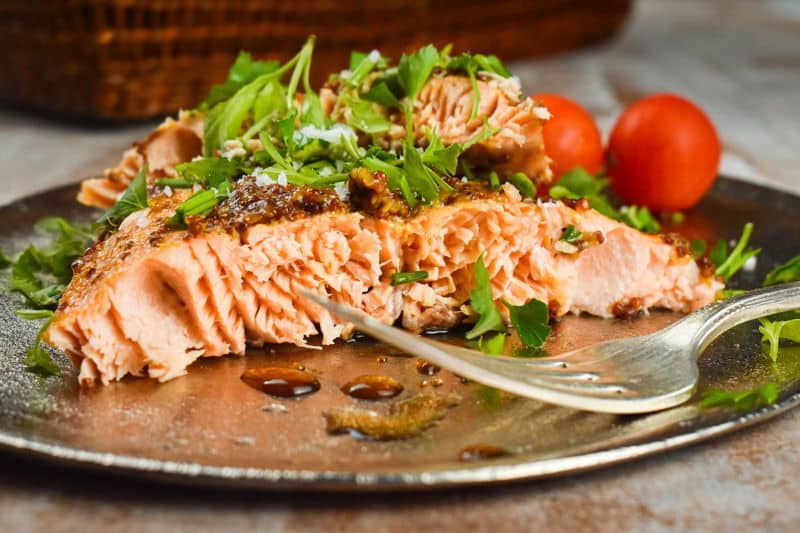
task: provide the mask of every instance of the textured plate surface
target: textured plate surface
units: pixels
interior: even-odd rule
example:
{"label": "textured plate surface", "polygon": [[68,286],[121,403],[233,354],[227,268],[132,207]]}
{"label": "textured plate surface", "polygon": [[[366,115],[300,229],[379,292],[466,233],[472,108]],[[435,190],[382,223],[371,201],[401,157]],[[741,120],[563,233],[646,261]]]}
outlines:
{"label": "textured plate surface", "polygon": [[[186,376],[162,385],[134,378],[105,387],[80,390],[67,358],[58,355],[65,377],[43,380],[23,370],[24,351],[35,336],[36,325],[19,320],[12,311],[19,305],[17,298],[4,295],[0,302],[0,446],[7,450],[73,465],[148,476],[171,482],[271,489],[378,490],[463,485],[558,475],[607,465],[699,441],[767,419],[800,403],[800,347],[784,347],[777,365],[763,355],[755,325],[747,324],[722,335],[700,359],[701,383],[694,401],[674,409],[645,416],[600,415],[560,408],[516,397],[473,383],[465,383],[444,369],[438,375],[439,387],[415,370],[416,360],[368,340],[338,345],[319,351],[285,347],[250,352],[246,358],[227,357],[197,362]],[[707,199],[689,214],[680,230],[690,238],[736,238],[745,221],[755,222],[754,244],[763,248],[756,271],[739,274],[740,286],[756,286],[770,268],[800,251],[800,198],[731,180],[720,179]],[[399,400],[420,392],[458,394],[462,399],[438,425],[408,440],[380,442],[327,434],[322,413],[335,406],[358,404],[385,410],[387,403],[353,400],[338,390],[345,382],[364,373],[392,376],[405,386]],[[0,209],[0,243],[6,251],[17,251],[35,237],[30,225],[41,216],[58,215],[80,220],[93,215],[73,202],[75,189],[70,187],[35,196]],[[656,312],[631,322],[569,317],[558,323],[546,348],[553,354],[605,339],[649,333],[677,319],[677,314]],[[259,366],[290,366],[301,363],[321,381],[321,391],[294,401],[272,398],[241,383],[240,377],[244,369]],[[771,381],[780,383],[781,397],[778,404],[742,414],[724,410],[699,410],[695,401],[710,387],[737,391]],[[499,446],[513,453],[506,458],[472,462],[458,461],[459,450],[478,443]]]}

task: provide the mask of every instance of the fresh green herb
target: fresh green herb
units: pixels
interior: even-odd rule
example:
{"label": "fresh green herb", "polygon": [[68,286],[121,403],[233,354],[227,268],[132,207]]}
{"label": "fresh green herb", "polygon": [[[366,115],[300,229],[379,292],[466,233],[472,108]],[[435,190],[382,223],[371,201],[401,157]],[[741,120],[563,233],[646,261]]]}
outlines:
{"label": "fresh green herb", "polygon": [[350,60],[350,75],[346,80],[346,84],[353,88],[360,87],[367,75],[376,67],[385,67],[387,63],[386,59],[381,56],[376,50],[370,54],[366,54],[358,52],[352,52]]}
{"label": "fresh green herb", "polygon": [[483,352],[492,355],[500,355],[504,352],[506,333],[501,332],[492,335],[488,334],[483,335],[478,338],[477,345],[478,349]]}
{"label": "fresh green herb", "polygon": [[126,218],[132,213],[144,209],[148,208],[146,166],[144,166],[128,186],[123,194],[113,207],[100,217],[94,224],[94,228],[102,228],[106,231],[113,231],[117,229],[122,222]]}
{"label": "fresh green herb", "polygon": [[414,192],[419,194],[425,202],[431,203],[439,198],[439,187],[437,181],[438,176],[422,162],[422,156],[412,144],[406,141],[403,152],[404,156],[403,165],[408,182]]}
{"label": "fresh green herb", "polygon": [[186,179],[180,178],[159,178],[154,180],[154,185],[161,187],[182,188],[190,188],[195,184],[191,181]]}
{"label": "fresh green herb", "polygon": [[647,233],[658,233],[661,229],[660,225],[650,212],[647,207],[629,206],[624,206],[620,208],[620,221],[634,228]]}
{"label": "fresh green herb", "polygon": [[731,408],[739,412],[746,412],[763,405],[770,405],[775,403],[778,399],[778,389],[776,383],[770,383],[748,391],[738,392],[733,392],[717,390],[711,390],[706,393],[699,403],[700,407],[705,409],[719,407]]}
{"label": "fresh green herb", "polygon": [[229,182],[242,174],[239,163],[225,158],[211,157],[204,158],[177,165],[175,169],[179,176],[187,182],[193,184],[197,183],[207,187],[219,187],[224,183]]}
{"label": "fresh green herb", "polygon": [[611,218],[617,219],[620,215],[603,192],[609,183],[607,179],[593,176],[580,167],[576,167],[562,176],[556,185],[550,189],[550,196],[555,199],[560,199],[564,198],[573,199],[585,198],[594,209]]}
{"label": "fresh green herb", "polygon": [[720,291],[721,299],[726,299],[746,293],[748,291],[741,289],[724,289]]}
{"label": "fresh green herb", "polygon": [[489,273],[483,261],[483,255],[480,255],[474,267],[475,287],[470,294],[470,304],[473,311],[478,317],[478,320],[470,331],[466,332],[466,338],[471,340],[481,336],[490,331],[501,332],[505,332],[506,328],[502,318],[495,305],[492,293]]}
{"label": "fresh green herb", "polygon": [[392,124],[381,112],[376,109],[374,104],[367,100],[356,99],[349,96],[344,96],[343,101],[349,110],[347,117],[347,123],[354,128],[368,134],[374,134],[388,131],[391,128]]}
{"label": "fresh green herb", "polygon": [[434,130],[427,130],[428,145],[422,155],[422,159],[423,163],[431,167],[437,171],[445,175],[451,176],[455,174],[458,166],[458,159],[463,151],[462,145],[455,143],[446,147]]}
{"label": "fresh green herb", "polygon": [[279,65],[278,61],[253,61],[251,55],[245,51],[240,51],[228,74],[226,81],[222,84],[213,86],[207,98],[200,106],[202,108],[210,108],[218,103],[228,99],[246,84],[265,74],[272,72],[278,69]]}
{"label": "fresh green herb", "polygon": [[403,105],[405,116],[406,137],[407,144],[413,146],[414,142],[413,123],[412,117],[414,102],[422,88],[429,79],[440,60],[438,50],[432,45],[428,45],[409,55],[403,54],[398,64],[397,76],[400,86],[404,89],[407,98]]}
{"label": "fresh green herb", "polygon": [[707,244],[705,240],[699,239],[691,242],[690,246],[693,256],[698,258],[703,256],[707,249]]}
{"label": "fresh green herb", "polygon": [[746,223],[743,229],[742,234],[733,250],[729,254],[727,243],[720,241],[724,245],[717,244],[712,252],[710,256],[712,260],[717,266],[715,274],[721,277],[726,281],[730,278],[743,267],[747,260],[759,254],[761,250],[746,248],[753,230],[753,223]]}
{"label": "fresh green herb", "polygon": [[581,241],[583,237],[582,232],[579,231],[574,225],[570,224],[570,225],[562,229],[562,234],[560,240],[564,241],[571,244]]}
{"label": "fresh green herb", "polygon": [[178,206],[174,215],[168,220],[167,224],[174,229],[186,229],[187,225],[186,218],[192,216],[205,216],[212,212],[218,203],[223,199],[227,197],[229,189],[226,185],[218,189],[213,188],[199,191],[194,194]]}
{"label": "fresh green herb", "polygon": [[[386,76],[373,82],[373,83],[366,93],[361,94],[361,98],[370,101],[377,103],[390,108],[399,108],[403,105],[397,95],[401,92],[395,68],[394,74]],[[389,86],[395,86],[395,91]]]}
{"label": "fresh green herb", "polygon": [[495,191],[500,189],[501,185],[499,178],[499,175],[494,171],[490,171],[488,178],[491,189]]}
{"label": "fresh green herb", "polygon": [[2,248],[0,248],[0,269],[4,269],[12,265],[14,260],[5,254]]}
{"label": "fresh green herb", "polygon": [[613,205],[604,191],[608,185],[608,179],[591,175],[580,167],[576,167],[562,176],[554,187],[550,189],[550,197],[557,199],[567,198],[572,199],[586,198],[591,207],[610,218],[620,221],[638,230],[650,233],[656,233],[660,231],[660,225],[647,207],[625,206],[618,210]]}
{"label": "fresh green herb", "polygon": [[800,255],[799,255],[776,267],[768,273],[763,283],[763,286],[770,286],[785,283],[800,281]]}
{"label": "fresh green herb", "polygon": [[19,317],[28,320],[35,320],[51,318],[54,314],[54,311],[47,309],[20,309],[15,312]]}
{"label": "fresh green herb", "polygon": [[786,340],[800,344],[800,319],[781,320],[773,321],[765,319],[759,319],[760,324],[759,331],[762,335],[762,342],[766,344],[769,349],[768,354],[772,361],[776,362],[778,358],[780,344],[781,340]]}
{"label": "fresh green herb", "polygon": [[396,286],[419,281],[426,279],[428,277],[428,273],[425,271],[414,271],[410,272],[397,272],[392,274],[391,285]]}
{"label": "fresh green herb", "polygon": [[518,172],[513,174],[507,179],[519,190],[523,197],[532,198],[536,198],[536,187],[527,175],[521,172]]}
{"label": "fresh green herb", "polygon": [[547,304],[536,299],[532,299],[524,305],[518,306],[512,305],[504,301],[504,305],[508,308],[512,325],[516,329],[521,341],[526,347],[537,348],[542,346],[552,330],[549,326],[549,312]]}
{"label": "fresh green herb", "polygon": [[42,344],[43,336],[53,319],[53,314],[51,310],[48,315],[42,313],[36,318],[46,318],[37,335],[34,342],[26,351],[26,356],[24,360],[27,369],[32,372],[43,377],[57,376],[61,374],[60,368],[53,360],[50,354]]}
{"label": "fresh green herb", "polygon": [[40,248],[30,245],[19,255],[12,266],[9,289],[24,296],[28,304],[36,308],[55,308],[67,283],[71,280],[72,274],[71,264],[81,256],[95,236],[86,229],[69,224],[65,219],[50,217],[37,222],[36,228],[51,234],[53,238],[51,245],[45,248]]}

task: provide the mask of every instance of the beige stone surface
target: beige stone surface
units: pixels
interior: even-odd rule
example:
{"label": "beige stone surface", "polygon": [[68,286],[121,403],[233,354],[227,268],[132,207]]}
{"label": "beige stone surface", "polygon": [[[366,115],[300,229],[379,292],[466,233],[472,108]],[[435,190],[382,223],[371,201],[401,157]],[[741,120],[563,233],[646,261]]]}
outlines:
{"label": "beige stone surface", "polygon": [[[410,531],[457,530],[647,531],[686,530],[709,531],[797,531],[800,527],[800,472],[800,411],[791,412],[771,423],[714,441],[630,464],[565,479],[445,492],[386,495],[262,494],[249,492],[222,492],[161,485],[57,468],[0,454],[0,531],[184,531],[323,530]],[[800,3],[796,0],[732,1],[642,0],[621,37],[610,45],[547,60],[513,65],[526,90],[562,92],[587,104],[607,132],[621,108],[638,97],[652,92],[671,91],[686,95],[707,110],[717,125],[726,146],[722,170],[726,174],[800,193]],[[145,131],[148,125],[111,129],[83,128],[55,124],[6,110],[0,112],[0,167],[4,172],[0,203],[101,170],[120,150]]]}

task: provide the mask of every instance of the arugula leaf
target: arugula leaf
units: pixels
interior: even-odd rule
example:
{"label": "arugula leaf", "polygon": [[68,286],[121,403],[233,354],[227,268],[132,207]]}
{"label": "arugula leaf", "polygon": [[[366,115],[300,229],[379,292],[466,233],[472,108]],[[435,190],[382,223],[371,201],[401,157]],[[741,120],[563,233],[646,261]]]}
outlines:
{"label": "arugula leaf", "polygon": [[504,305],[508,308],[512,325],[517,331],[521,341],[526,347],[537,348],[542,346],[552,330],[549,325],[549,312],[547,304],[536,299],[532,299],[525,304],[520,306],[515,306],[503,300]]}
{"label": "arugula leaf", "polygon": [[62,282],[67,283],[72,277],[72,263],[83,254],[89,243],[95,239],[96,235],[90,232],[88,228],[71,224],[61,217],[48,217],[38,221],[35,225],[35,229],[49,233],[54,236],[52,243],[49,248],[37,250],[37,258],[42,268]]}
{"label": "arugula leaf", "polygon": [[94,224],[94,228],[103,228],[107,231],[113,231],[117,229],[124,219],[132,213],[148,207],[147,188],[146,166],[144,166],[128,186],[123,194],[113,207],[100,217]]}
{"label": "arugula leaf", "polygon": [[768,273],[763,283],[764,287],[785,283],[800,281],[800,255],[799,255],[782,264],[777,266]]}
{"label": "arugula leaf", "polygon": [[776,383],[769,383],[748,391],[738,392],[733,392],[717,390],[709,390],[704,396],[699,403],[700,407],[705,409],[717,407],[724,407],[731,408],[739,412],[746,412],[762,405],[770,405],[775,403],[778,399],[778,391]]}
{"label": "arugula leaf", "polygon": [[759,319],[760,324],[759,331],[762,335],[762,342],[768,345],[769,349],[768,356],[776,363],[779,353],[779,348],[781,339],[788,340],[796,343],[800,343],[800,319],[794,319],[779,321],[772,321],[765,319]]}
{"label": "arugula leaf", "polygon": [[578,242],[583,238],[582,232],[577,229],[574,225],[571,224],[566,227],[562,229],[562,234],[559,240],[561,240],[570,243],[570,244]]}
{"label": "arugula leaf", "polygon": [[521,172],[518,172],[511,175],[508,179],[519,191],[523,197],[532,198],[536,198],[536,187],[527,175]]}
{"label": "arugula leaf", "polygon": [[721,277],[726,281],[730,278],[743,267],[747,260],[759,254],[762,249],[756,249],[746,248],[753,230],[753,223],[746,223],[743,229],[742,234],[733,250],[725,256],[721,263],[716,262],[723,258],[722,251],[727,252],[727,244],[722,248],[715,247],[712,253],[711,259],[718,265],[715,274]]}
{"label": "arugula leaf", "polygon": [[378,80],[372,84],[372,85],[366,93],[361,94],[362,99],[367,100],[392,108],[397,108],[401,107],[401,102],[389,86],[389,83],[385,80]]}
{"label": "arugula leaf", "polygon": [[506,327],[500,314],[495,305],[492,293],[489,274],[483,260],[483,253],[478,258],[474,268],[475,287],[470,294],[470,304],[473,311],[479,317],[473,328],[466,333],[466,338],[470,340],[478,337],[488,332],[493,331],[505,333]]}
{"label": "arugula leaf", "polygon": [[255,98],[253,104],[253,120],[257,123],[268,117],[275,116],[286,111],[286,93],[283,86],[278,79],[274,78],[266,82]]}
{"label": "arugula leaf", "polygon": [[620,210],[620,221],[634,228],[644,232],[653,234],[657,233],[662,229],[659,223],[653,216],[647,207],[629,206],[623,206]]}
{"label": "arugula leaf", "polygon": [[428,277],[428,272],[424,271],[414,271],[410,272],[396,272],[392,274],[391,283],[392,286],[396,286],[423,280]]}
{"label": "arugula leaf", "polygon": [[321,103],[318,95],[312,91],[307,91],[303,97],[303,101],[301,105],[300,119],[303,124],[309,124],[321,128],[326,128],[326,121],[324,113],[322,109]]}
{"label": "arugula leaf", "polygon": [[229,100],[218,104],[210,110],[205,119],[204,130],[203,155],[210,157],[215,155],[217,150],[223,145],[224,141],[237,137],[259,94],[267,80],[260,77],[240,88]]}
{"label": "arugula leaf", "polygon": [[218,187],[223,183],[229,181],[242,174],[239,163],[224,158],[214,157],[208,157],[180,164],[174,167],[179,176],[191,184],[198,183],[206,187]]}
{"label": "arugula leaf", "polygon": [[378,111],[370,101],[358,99],[345,95],[342,99],[349,111],[347,118],[347,123],[354,128],[368,134],[375,134],[391,130],[392,123]]}
{"label": "arugula leaf", "polygon": [[263,75],[274,71],[278,69],[279,65],[278,61],[253,61],[251,56],[248,52],[240,51],[228,74],[226,81],[222,84],[215,85],[211,89],[208,96],[205,101],[201,103],[200,107],[210,108],[220,102],[228,99],[244,85]]}

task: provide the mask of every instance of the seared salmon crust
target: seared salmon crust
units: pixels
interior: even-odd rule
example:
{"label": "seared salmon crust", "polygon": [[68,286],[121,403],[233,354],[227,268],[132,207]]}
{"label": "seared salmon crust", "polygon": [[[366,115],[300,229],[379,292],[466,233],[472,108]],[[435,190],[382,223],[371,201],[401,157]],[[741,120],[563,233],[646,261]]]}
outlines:
{"label": "seared salmon crust", "polygon": [[[608,318],[619,309],[659,307],[687,312],[711,303],[722,283],[658,236],[646,235],[583,206],[522,199],[514,187],[506,183],[498,194],[424,208],[410,216],[381,218],[348,210],[306,214],[235,230],[210,227],[199,231],[167,231],[165,223],[183,197],[178,193],[126,218],[119,230],[98,243],[75,266],[75,275],[45,336],[47,343],[66,351],[80,368],[79,380],[85,384],[118,380],[128,374],[166,380],[185,374],[187,366],[200,357],[244,354],[247,344],[290,343],[305,347],[316,336],[324,345],[351,334],[352,328],[297,294],[302,287],[358,308],[388,324],[397,322],[410,331],[452,326],[471,318],[468,297],[474,285],[473,268],[481,254],[490,274],[494,298],[520,305],[533,298],[549,303],[552,316],[584,312]],[[592,238],[586,247],[564,247],[559,238],[569,224]],[[392,272],[427,271],[426,280],[392,287]]]}

